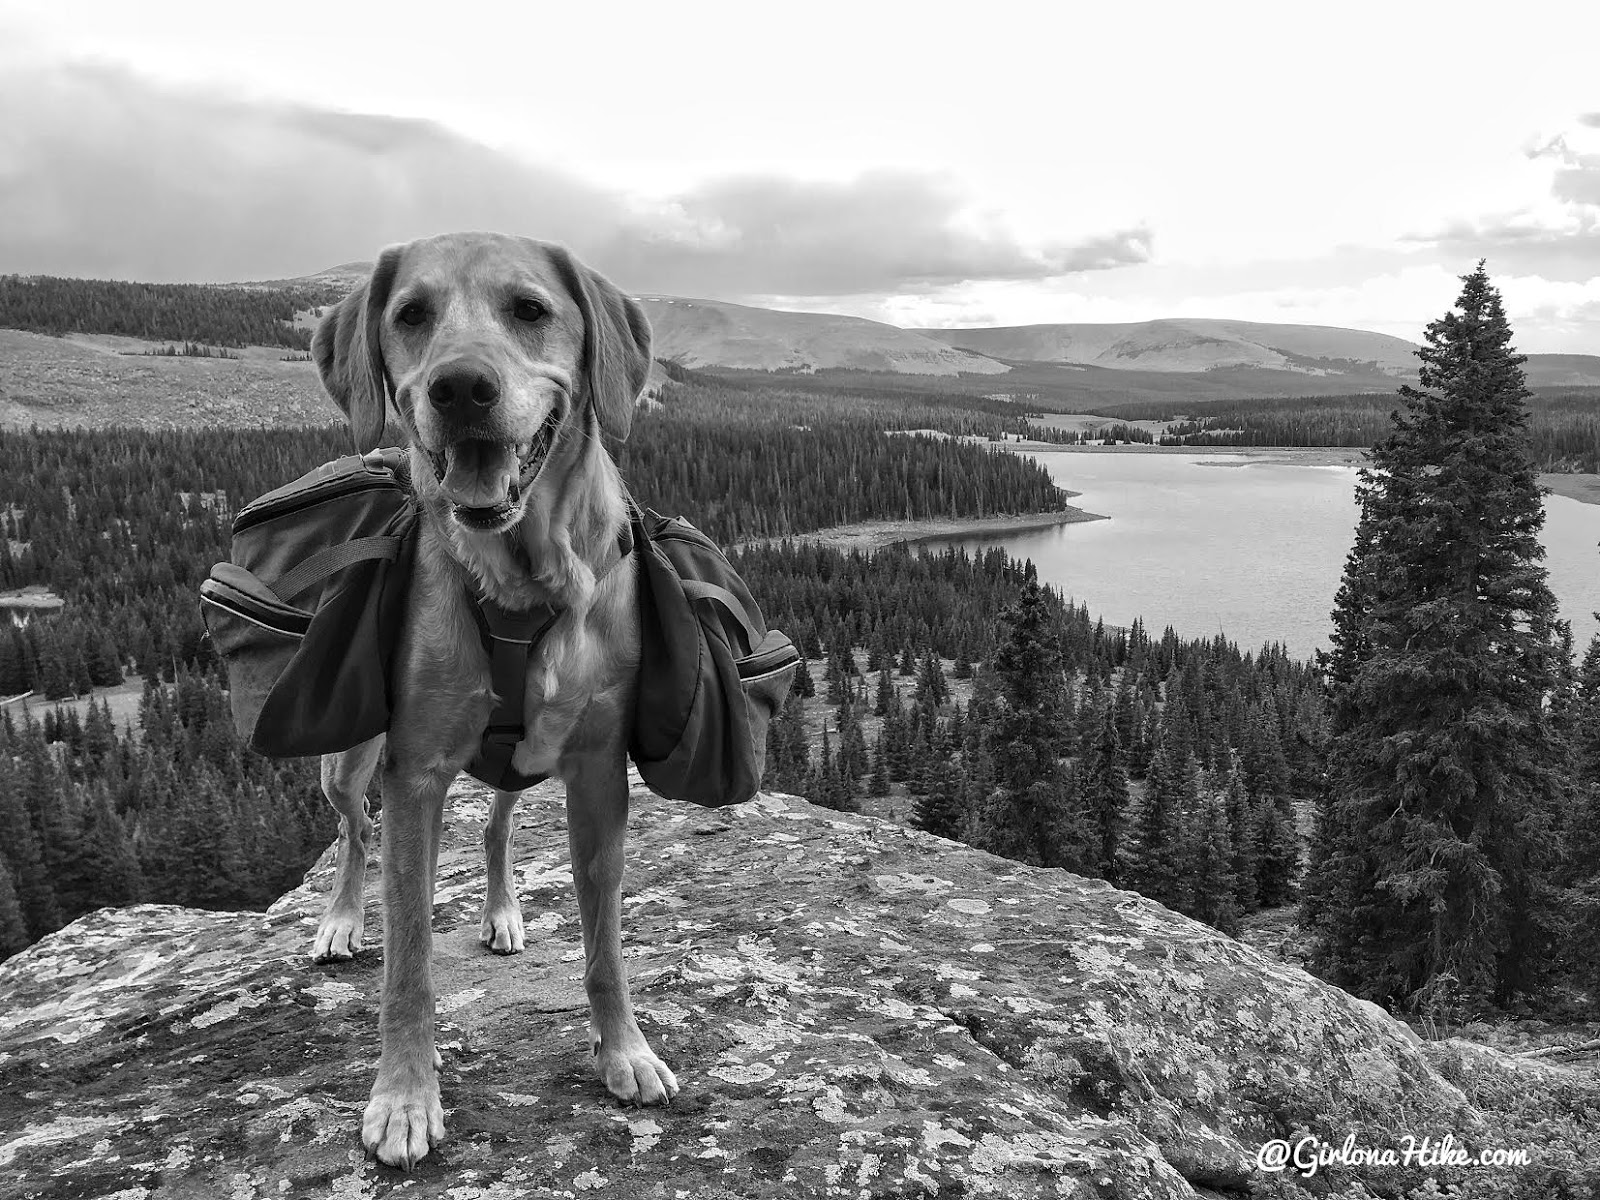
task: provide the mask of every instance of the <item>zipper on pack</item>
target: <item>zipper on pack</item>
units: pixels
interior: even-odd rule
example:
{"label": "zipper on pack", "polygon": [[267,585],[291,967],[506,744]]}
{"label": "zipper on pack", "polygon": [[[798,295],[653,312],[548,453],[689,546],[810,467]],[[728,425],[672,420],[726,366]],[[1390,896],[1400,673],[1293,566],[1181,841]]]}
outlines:
{"label": "zipper on pack", "polygon": [[738,660],[735,665],[741,680],[747,682],[763,676],[775,673],[799,661],[799,655],[792,643],[786,642],[765,652]]}
{"label": "zipper on pack", "polygon": [[391,475],[375,475],[369,479],[349,479],[331,480],[308,489],[293,502],[274,502],[258,507],[248,506],[238,514],[231,529],[235,535],[264,522],[327,502],[331,498],[352,495],[371,490],[405,490]]}
{"label": "zipper on pack", "polygon": [[225,594],[208,584],[202,585],[201,600],[222,611],[265,629],[288,636],[303,637],[311,624],[311,614],[293,616],[252,602],[250,598],[232,589]]}

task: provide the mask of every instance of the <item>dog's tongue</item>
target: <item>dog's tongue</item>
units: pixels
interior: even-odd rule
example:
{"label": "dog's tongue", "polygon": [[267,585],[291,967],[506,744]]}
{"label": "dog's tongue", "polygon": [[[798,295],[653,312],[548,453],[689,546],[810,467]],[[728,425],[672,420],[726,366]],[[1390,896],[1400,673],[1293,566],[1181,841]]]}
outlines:
{"label": "dog's tongue", "polygon": [[456,444],[446,452],[447,469],[442,481],[445,492],[458,504],[475,507],[492,507],[506,502],[513,479],[514,455],[509,447],[487,441],[467,440]]}

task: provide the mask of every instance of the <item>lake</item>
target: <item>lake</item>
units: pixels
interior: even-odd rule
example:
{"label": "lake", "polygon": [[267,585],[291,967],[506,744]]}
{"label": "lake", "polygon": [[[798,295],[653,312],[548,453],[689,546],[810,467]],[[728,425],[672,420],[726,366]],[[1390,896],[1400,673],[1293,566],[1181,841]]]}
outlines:
{"label": "lake", "polygon": [[[1355,467],[1288,464],[1224,454],[1099,453],[1027,451],[1060,485],[1080,494],[1072,504],[1110,519],[1011,534],[933,539],[927,546],[999,547],[1036,563],[1040,577],[1112,625],[1126,626],[1141,615],[1153,637],[1169,624],[1184,638],[1223,634],[1248,651],[1279,640],[1297,657],[1328,645],[1330,611],[1356,527]],[[1600,604],[1600,506],[1548,495],[1543,535],[1550,585],[1573,628],[1579,656],[1597,627],[1593,614]]]}

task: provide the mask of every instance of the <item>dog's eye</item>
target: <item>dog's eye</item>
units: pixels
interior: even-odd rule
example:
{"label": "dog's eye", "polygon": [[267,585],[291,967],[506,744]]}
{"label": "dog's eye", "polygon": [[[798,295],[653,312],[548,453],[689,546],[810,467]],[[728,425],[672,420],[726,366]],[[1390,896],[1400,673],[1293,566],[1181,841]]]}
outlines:
{"label": "dog's eye", "polygon": [[527,322],[535,322],[545,315],[546,311],[545,307],[537,301],[525,298],[518,298],[513,305],[513,314],[517,320]]}
{"label": "dog's eye", "polygon": [[426,320],[427,310],[421,303],[413,301],[403,306],[397,313],[397,319],[402,323],[408,326],[418,326]]}

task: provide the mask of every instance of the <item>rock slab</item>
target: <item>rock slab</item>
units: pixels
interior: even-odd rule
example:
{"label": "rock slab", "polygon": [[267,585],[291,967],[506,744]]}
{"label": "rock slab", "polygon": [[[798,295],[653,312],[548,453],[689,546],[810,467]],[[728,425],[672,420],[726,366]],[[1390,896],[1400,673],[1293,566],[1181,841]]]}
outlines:
{"label": "rock slab", "polygon": [[[1261,1143],[1302,1133],[1390,1146],[1398,1133],[1486,1137],[1492,1123],[1435,1064],[1434,1050],[1376,1008],[1135,894],[1059,871],[1029,868],[903,827],[771,795],[732,810],[704,811],[662,801],[634,787],[623,937],[641,1026],[683,1085],[670,1108],[628,1108],[610,1098],[588,1064],[581,936],[572,892],[559,784],[533,789],[520,807],[516,867],[529,939],[526,954],[498,958],[476,940],[483,891],[480,838],[490,795],[465,779],[451,789],[433,929],[447,1139],[408,1176],[365,1158],[358,1125],[377,1062],[381,940],[377,870],[368,875],[367,947],[353,963],[313,965],[306,956],[331,877],[331,852],[267,912],[210,912],[151,905],[92,913],[0,966],[0,1196],[37,1200],[113,1196],[118,1200],[415,1197],[486,1200],[515,1197],[730,1198],[1046,1197],[1130,1200],[1247,1195],[1277,1179],[1256,1166]],[[1450,1057],[1515,1086],[1532,1065],[1477,1047]],[[1330,1168],[1316,1185],[1365,1178]]]}

